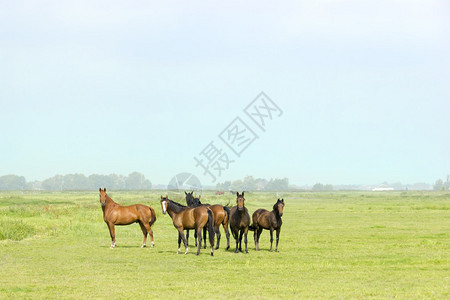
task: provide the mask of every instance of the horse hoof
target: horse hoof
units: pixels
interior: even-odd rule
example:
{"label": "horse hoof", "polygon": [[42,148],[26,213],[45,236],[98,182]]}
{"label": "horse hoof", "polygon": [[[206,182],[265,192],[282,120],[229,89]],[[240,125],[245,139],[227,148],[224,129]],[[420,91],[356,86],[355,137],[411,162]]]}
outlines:
{"label": "horse hoof", "polygon": [[140,247],[143,248],[147,247],[146,246],[146,244],[144,244]]}
{"label": "horse hoof", "polygon": [[226,250],[229,250],[230,247],[228,246],[227,245]]}
{"label": "horse hoof", "polygon": [[154,242],[151,243],[151,248],[155,247],[154,246]]}

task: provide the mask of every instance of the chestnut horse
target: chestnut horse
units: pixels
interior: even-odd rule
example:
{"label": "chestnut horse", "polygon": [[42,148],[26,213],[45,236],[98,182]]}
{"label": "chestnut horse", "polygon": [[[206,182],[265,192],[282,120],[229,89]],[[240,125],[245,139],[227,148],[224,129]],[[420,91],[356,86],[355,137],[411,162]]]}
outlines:
{"label": "chestnut horse", "polygon": [[231,208],[230,217],[230,226],[233,236],[236,241],[236,248],[235,252],[237,253],[242,250],[241,244],[242,242],[242,237],[244,234],[245,252],[248,253],[247,242],[247,236],[249,228],[250,221],[250,217],[247,209],[244,204],[245,199],[244,196],[244,191],[242,194],[236,193],[237,197],[236,201],[237,205]]}
{"label": "chestnut horse", "polygon": [[[229,207],[217,204],[213,205],[207,204],[202,204],[200,201],[200,196],[194,199],[193,192],[185,192],[186,198],[186,202],[189,207],[197,207],[201,205],[206,206],[210,208],[213,214],[214,224],[214,230],[217,237],[217,244],[215,250],[219,249],[221,236],[220,229],[220,225],[222,225],[224,229],[227,240],[227,246],[226,250],[230,249],[230,244],[229,240],[230,238],[230,234],[228,228],[230,211]],[[204,228],[203,233],[203,239],[206,240],[206,228]],[[188,243],[189,239],[189,230],[187,230],[186,238]],[[194,236],[197,240],[197,233],[195,232]],[[206,242],[204,246],[206,249]]]}
{"label": "chestnut horse", "polygon": [[253,224],[250,228],[250,230],[254,230],[254,234],[255,248],[257,252],[259,249],[259,239],[263,229],[270,230],[270,241],[271,245],[270,248],[270,252],[272,252],[273,237],[273,231],[276,230],[276,250],[278,253],[278,245],[280,232],[282,223],[281,216],[283,215],[284,203],[284,199],[278,199],[276,203],[273,206],[273,210],[270,212],[264,209],[259,209],[254,212],[252,216]]}
{"label": "chestnut horse", "polygon": [[152,207],[138,204],[127,206],[122,206],[114,202],[106,193],[106,188],[103,189],[99,188],[100,196],[100,201],[103,213],[104,220],[108,227],[112,241],[111,248],[116,247],[115,232],[115,225],[128,225],[134,223],[139,223],[144,237],[143,244],[140,248],[146,247],[147,233],[150,235],[152,248],[154,244],[153,232],[151,227],[156,220],[156,216]]}
{"label": "chestnut horse", "polygon": [[213,223],[214,223],[212,211],[207,206],[201,206],[194,208],[190,208],[168,199],[168,197],[161,196],[161,204],[163,215],[167,212],[172,219],[174,227],[178,230],[178,254],[180,251],[181,241],[182,239],[185,247],[185,254],[188,254],[188,245],[184,233],[184,229],[194,229],[197,231],[198,241],[198,247],[196,255],[199,255],[201,247],[202,239],[201,232],[204,227],[208,226],[210,246],[211,246],[211,256],[213,256],[214,248],[214,234]]}

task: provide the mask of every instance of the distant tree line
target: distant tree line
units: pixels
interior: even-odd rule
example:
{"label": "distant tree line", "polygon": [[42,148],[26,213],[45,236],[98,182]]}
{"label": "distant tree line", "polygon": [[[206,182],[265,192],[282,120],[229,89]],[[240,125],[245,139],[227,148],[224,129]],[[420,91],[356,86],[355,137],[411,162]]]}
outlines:
{"label": "distant tree line", "polygon": [[445,183],[442,179],[440,179],[436,180],[435,184],[433,185],[433,189],[436,190],[448,190],[450,187],[450,175],[447,175]]}
{"label": "distant tree line", "polygon": [[283,191],[289,189],[289,182],[288,178],[278,179],[277,178],[268,180],[261,178],[253,178],[253,176],[248,176],[241,179],[230,181],[226,181],[222,183],[217,183],[216,189],[221,190],[246,191]]}
{"label": "distant tree line", "polygon": [[319,183],[317,183],[313,185],[312,190],[315,191],[329,191],[333,190],[333,185],[329,184],[324,184],[326,185]]}
{"label": "distant tree line", "polygon": [[77,174],[57,175],[42,181],[27,182],[23,176],[11,175],[0,176],[0,190],[90,190],[97,189],[100,187],[106,187],[110,189],[135,190],[147,190],[152,188],[152,183],[142,174],[138,172],[134,172],[126,176],[114,174],[106,175],[93,174],[87,177],[82,174]]}

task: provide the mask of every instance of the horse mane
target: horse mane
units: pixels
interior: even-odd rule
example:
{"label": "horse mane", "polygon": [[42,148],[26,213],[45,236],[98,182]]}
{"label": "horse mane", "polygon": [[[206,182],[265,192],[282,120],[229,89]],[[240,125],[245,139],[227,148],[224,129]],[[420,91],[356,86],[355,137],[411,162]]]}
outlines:
{"label": "horse mane", "polygon": [[107,194],[104,194],[107,196],[105,197],[107,201],[109,201],[114,204],[118,204]]}
{"label": "horse mane", "polygon": [[170,201],[168,202],[174,205],[173,206],[173,207],[176,213],[178,213],[186,208],[186,206],[176,202],[167,198],[166,200]]}

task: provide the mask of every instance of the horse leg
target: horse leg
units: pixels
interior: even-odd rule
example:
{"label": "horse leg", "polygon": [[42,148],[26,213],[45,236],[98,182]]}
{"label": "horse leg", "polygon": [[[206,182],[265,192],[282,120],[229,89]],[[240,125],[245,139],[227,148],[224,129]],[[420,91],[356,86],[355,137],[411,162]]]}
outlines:
{"label": "horse leg", "polygon": [[147,234],[148,232],[145,226],[142,222],[139,222],[139,224],[141,228],[142,232],[144,236],[143,244],[142,244],[141,248],[147,247],[146,246]]}
{"label": "horse leg", "polygon": [[197,247],[197,243],[198,237],[197,232],[198,231],[194,230],[194,237],[195,243],[195,247]]}
{"label": "horse leg", "polygon": [[245,231],[241,229],[239,235],[239,251],[242,252],[242,239],[244,232]]}
{"label": "horse leg", "polygon": [[274,229],[272,228],[270,228],[270,241],[271,245],[270,248],[270,252],[274,251],[272,250],[273,238],[273,233]]}
{"label": "horse leg", "polygon": [[255,250],[258,251],[258,245],[257,241],[258,233],[258,226],[256,225],[254,225],[255,229],[254,230],[254,236]]}
{"label": "horse leg", "polygon": [[215,248],[216,251],[219,247],[221,235],[219,226],[215,226],[215,230],[217,237],[217,244]]}
{"label": "horse leg", "polygon": [[186,238],[188,245],[189,243],[189,230],[190,232],[189,228],[187,231],[186,229]]}
{"label": "horse leg", "polygon": [[224,226],[226,225],[222,226],[224,227],[225,233],[227,240],[227,245],[226,249],[227,251],[230,247],[230,235],[229,231],[228,226]]}
{"label": "horse leg", "polygon": [[276,233],[276,251],[279,252],[278,247],[279,238],[281,227],[279,228],[277,228]]}
{"label": "horse leg", "polygon": [[[263,230],[260,226],[257,231],[257,251],[259,251],[259,244],[260,236]],[[256,234],[256,229],[255,232]]]}
{"label": "horse leg", "polygon": [[207,228],[208,224],[204,224],[206,225],[203,227],[203,238],[204,244],[204,248],[205,250],[207,246],[206,243],[206,236]]}
{"label": "horse leg", "polygon": [[238,247],[239,243],[239,238],[238,234],[239,236],[239,231],[235,232],[234,230],[233,233],[233,234],[235,238],[236,242],[236,248],[235,253],[238,253],[239,251]]}
{"label": "horse leg", "polygon": [[107,223],[108,228],[110,233],[110,238],[111,236],[112,243],[110,247],[111,248],[115,248],[116,244],[115,235],[115,228],[113,223]]}
{"label": "horse leg", "polygon": [[154,246],[154,241],[153,232],[150,226],[150,224],[144,223],[144,225],[147,231],[150,236],[151,240],[151,248],[155,247]]}
{"label": "horse leg", "polygon": [[184,234],[184,230],[185,229],[181,228],[179,229],[178,229],[180,236],[181,234],[181,240],[182,238],[185,248],[185,254],[189,253],[188,252],[188,248],[187,241]]}
{"label": "horse leg", "polygon": [[[197,231],[198,243],[198,247],[196,255],[199,255],[202,244],[202,228],[198,228]],[[206,247],[206,238],[205,240],[205,249]]]}
{"label": "horse leg", "polygon": [[179,232],[178,237],[178,249],[177,253],[178,255],[180,251],[181,241],[181,235]]}
{"label": "horse leg", "polygon": [[245,250],[246,254],[248,254],[247,239],[248,231],[248,227],[244,230],[244,234]]}

